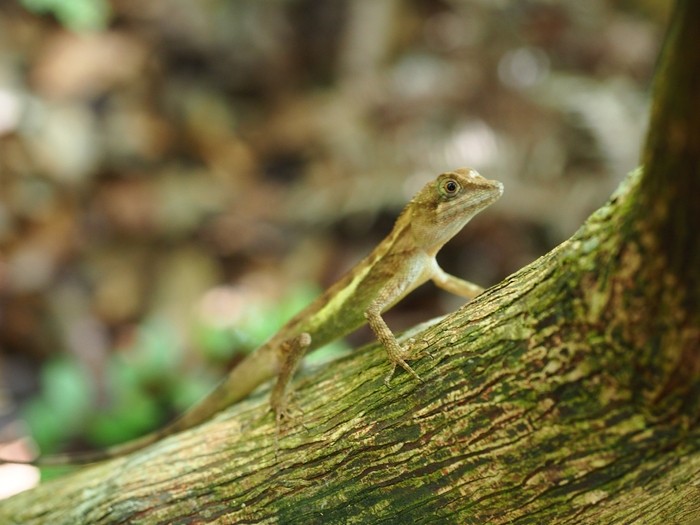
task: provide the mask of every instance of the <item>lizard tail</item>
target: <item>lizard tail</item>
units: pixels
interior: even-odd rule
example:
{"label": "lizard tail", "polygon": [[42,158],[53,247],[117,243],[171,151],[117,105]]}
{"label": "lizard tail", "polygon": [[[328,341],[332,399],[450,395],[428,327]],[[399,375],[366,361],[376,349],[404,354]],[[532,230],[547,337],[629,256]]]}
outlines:
{"label": "lizard tail", "polygon": [[166,426],[140,438],[102,450],[74,453],[59,454],[40,457],[30,461],[18,461],[0,457],[0,464],[12,463],[27,464],[38,466],[57,466],[90,464],[116,458],[145,448],[167,437],[203,423],[228,406],[244,398],[259,385],[276,376],[278,369],[278,358],[272,344],[266,344],[244,359],[211,393]]}
{"label": "lizard tail", "polygon": [[95,463],[118,457],[144,448],[156,442],[171,433],[166,431],[179,422],[180,417],[164,428],[128,442],[101,450],[72,453],[55,454],[47,456],[41,456],[32,460],[20,460],[5,458],[0,458],[0,464],[7,464],[9,463],[33,465],[39,467],[49,467],[75,465],[82,465]]}

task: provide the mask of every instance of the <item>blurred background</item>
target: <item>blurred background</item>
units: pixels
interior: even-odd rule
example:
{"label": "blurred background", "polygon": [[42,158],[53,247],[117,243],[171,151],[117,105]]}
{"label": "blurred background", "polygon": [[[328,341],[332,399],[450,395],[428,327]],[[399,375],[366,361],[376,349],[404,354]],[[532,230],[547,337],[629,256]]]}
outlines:
{"label": "blurred background", "polygon": [[[73,0],[0,0],[0,440],[9,443],[2,453],[30,454],[25,437],[30,435],[44,453],[103,447],[155,429],[201,397],[232,367],[288,318],[371,250],[389,232],[398,213],[418,188],[441,172],[468,165],[505,184],[505,196],[465,228],[437,257],[448,272],[489,287],[569,237],[637,163],[647,119],[649,85],[671,3],[663,0]],[[395,331],[459,307],[463,302],[427,284],[386,315]],[[20,471],[0,469],[0,495],[20,488]],[[366,328],[349,338],[348,348],[374,339]]]}

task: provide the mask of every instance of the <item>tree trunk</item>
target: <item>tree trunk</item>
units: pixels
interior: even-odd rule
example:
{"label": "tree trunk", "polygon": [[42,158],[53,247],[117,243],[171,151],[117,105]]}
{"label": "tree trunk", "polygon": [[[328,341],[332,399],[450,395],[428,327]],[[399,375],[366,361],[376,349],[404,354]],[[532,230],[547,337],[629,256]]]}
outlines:
{"label": "tree trunk", "polygon": [[296,425],[284,431],[276,457],[273,417],[260,420],[266,408],[267,395],[258,395],[227,410],[209,422],[130,456],[80,470],[0,503],[1,523],[345,523],[677,523],[691,523],[700,513],[700,1],[680,0],[662,53],[643,168],[630,174],[608,203],[595,213],[572,238],[424,333],[434,358],[414,362],[425,383],[399,372],[390,391],[382,383],[388,366],[383,349],[373,346],[295,381],[306,428]]}

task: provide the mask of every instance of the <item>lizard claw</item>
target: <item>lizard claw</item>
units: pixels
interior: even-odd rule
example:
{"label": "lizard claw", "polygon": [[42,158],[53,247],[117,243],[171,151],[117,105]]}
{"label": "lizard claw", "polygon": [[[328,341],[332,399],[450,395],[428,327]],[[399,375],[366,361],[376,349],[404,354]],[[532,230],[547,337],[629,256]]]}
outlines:
{"label": "lizard claw", "polygon": [[[424,382],[420,377],[405,361],[419,357],[411,354],[414,353],[409,351],[410,346],[416,343],[415,339],[410,338],[404,347],[396,346],[397,347],[387,351],[391,364],[391,368],[384,381],[387,387],[391,388],[389,384],[398,364],[416,379],[422,383]],[[420,352],[423,353],[425,349]]]}
{"label": "lizard claw", "polygon": [[396,367],[396,363],[392,362],[390,370],[386,377],[385,376],[384,382],[387,388],[391,389],[392,388],[390,385],[390,381],[395,371]]}
{"label": "lizard claw", "polygon": [[[309,429],[304,425],[303,420],[304,412],[296,403],[286,404],[274,407],[275,419],[275,459],[277,459],[279,450],[279,441],[282,431],[282,423],[283,419],[288,420],[295,424],[300,424],[308,433]],[[301,415],[294,415],[288,406],[293,404],[293,410],[299,412]]]}
{"label": "lizard claw", "polygon": [[397,365],[399,365],[416,379],[422,383],[425,383],[421,378],[402,358],[398,357],[396,361],[392,361],[391,368],[384,381],[386,386],[389,388],[391,388],[389,383],[395,371]]}

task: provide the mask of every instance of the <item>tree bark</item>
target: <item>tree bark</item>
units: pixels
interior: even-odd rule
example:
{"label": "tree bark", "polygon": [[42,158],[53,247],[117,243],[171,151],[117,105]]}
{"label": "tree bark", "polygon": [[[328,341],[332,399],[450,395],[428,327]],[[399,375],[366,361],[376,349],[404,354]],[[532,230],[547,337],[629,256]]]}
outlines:
{"label": "tree bark", "polygon": [[129,456],[78,471],[0,503],[1,523],[323,523],[571,523],[691,523],[700,513],[700,1],[680,0],[672,20],[657,73],[650,128],[641,168],[629,175],[607,204],[591,216],[571,239],[493,288],[424,334],[434,358],[414,362],[423,384],[400,372],[388,391],[381,382],[388,366],[383,350],[374,345],[295,382],[306,428],[296,425],[284,432],[276,457],[272,416],[262,419],[268,398],[261,394],[232,407],[205,424]]}

